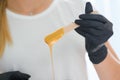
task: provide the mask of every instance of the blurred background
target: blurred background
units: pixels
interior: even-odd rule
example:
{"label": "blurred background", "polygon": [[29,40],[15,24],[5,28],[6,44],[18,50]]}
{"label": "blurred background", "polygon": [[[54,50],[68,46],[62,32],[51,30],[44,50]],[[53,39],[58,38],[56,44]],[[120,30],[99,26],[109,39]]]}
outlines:
{"label": "blurred background", "polygon": [[[90,1],[94,6],[97,11],[101,14],[108,18],[113,24],[114,34],[109,40],[109,41],[111,44],[113,48],[119,57],[120,57],[120,41],[119,43],[120,39],[120,9],[119,11],[120,5],[120,0],[88,0],[86,1]],[[87,54],[86,57],[88,71],[88,74],[89,80],[99,80],[99,79],[93,67],[93,66],[88,59]]]}

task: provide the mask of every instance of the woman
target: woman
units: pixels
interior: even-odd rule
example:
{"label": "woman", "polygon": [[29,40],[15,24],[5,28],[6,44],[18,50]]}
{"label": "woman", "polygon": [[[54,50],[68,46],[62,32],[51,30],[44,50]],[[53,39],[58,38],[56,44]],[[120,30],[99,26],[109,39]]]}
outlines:
{"label": "woman", "polygon": [[[76,19],[79,14],[83,14],[85,2],[81,0],[71,1],[73,0],[23,0],[25,1],[19,0],[1,0],[0,5],[1,9],[0,13],[1,17],[1,24],[0,28],[1,32],[0,35],[1,35],[0,39],[1,39],[0,43],[1,43],[0,47],[1,57],[0,64],[1,72],[3,73],[9,71],[14,71],[18,70],[25,73],[30,74],[31,76],[30,80],[51,80],[52,76],[51,71],[50,59],[49,54],[50,52],[48,47],[45,43],[44,41],[44,37],[48,34],[57,29],[61,26],[66,25],[72,22]],[[78,34],[74,31],[72,31],[68,34],[63,37],[59,42],[54,45],[53,50],[54,60],[55,80],[87,80],[87,76],[86,69],[85,60],[84,56],[85,52],[84,44],[85,44],[84,38],[89,41],[91,39],[86,37],[84,34],[81,34],[81,28],[80,30],[79,28],[75,30],[80,34]],[[99,75],[101,80],[118,80],[120,76],[116,75],[116,71],[119,72],[119,63],[116,62],[114,58],[109,55],[111,52],[106,53],[106,50],[105,48],[103,53],[101,54],[105,54],[102,58],[101,60],[93,62],[90,56],[90,60],[96,65],[94,65],[98,74]],[[79,22],[75,21],[76,24],[81,25],[81,21],[77,20]],[[86,47],[89,55],[90,48]],[[86,43],[87,46],[91,43],[87,42]],[[109,37],[102,41],[105,42]],[[110,37],[113,34],[109,34]],[[112,65],[113,63],[112,67],[107,67]],[[12,47],[9,43],[11,44],[12,42]],[[84,37],[82,37],[81,35],[85,36]],[[7,24],[8,22],[8,26],[7,28]],[[111,64],[107,63],[111,62]],[[112,71],[110,72],[107,71]]]}
{"label": "woman", "polygon": [[[30,80],[51,80],[52,78],[51,64],[50,57],[50,53],[48,45],[44,42],[44,38],[49,34],[62,26],[66,25],[74,21],[78,16],[80,14],[84,12],[84,8],[85,2],[81,0],[76,0],[76,2],[72,0],[69,1],[65,0],[2,0],[1,2],[2,10],[0,11],[2,16],[0,19],[4,19],[5,15],[6,15],[8,23],[8,27],[4,25],[7,23],[2,23],[5,24],[0,27],[4,26],[3,27],[1,34],[2,35],[0,39],[5,39],[1,41],[0,40],[1,44],[2,42],[1,51],[0,70],[2,73],[10,71],[18,71],[29,74],[31,76]],[[55,80],[87,80],[87,74],[85,61],[85,57],[84,38],[78,34],[73,30],[73,31],[68,34],[65,35],[59,42],[55,44],[53,48],[54,66],[55,76]],[[80,3],[77,6],[76,3]],[[12,41],[12,44],[8,44],[11,43]],[[4,48],[4,53],[3,51]],[[6,10],[6,14],[5,13]]]}

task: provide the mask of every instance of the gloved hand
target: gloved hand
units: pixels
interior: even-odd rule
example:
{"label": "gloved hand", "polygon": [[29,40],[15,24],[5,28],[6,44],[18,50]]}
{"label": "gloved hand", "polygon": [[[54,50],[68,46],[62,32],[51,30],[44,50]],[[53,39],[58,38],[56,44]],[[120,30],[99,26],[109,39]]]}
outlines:
{"label": "gloved hand", "polygon": [[0,80],[29,80],[30,76],[30,75],[23,73],[22,73],[18,71],[14,71],[12,72],[8,72],[1,74],[0,75]]}
{"label": "gloved hand", "polygon": [[94,11],[93,10],[92,6],[90,2],[88,2],[86,3],[85,14],[80,15],[79,18],[80,18],[79,20],[75,20],[75,23],[81,26],[77,28],[76,27],[75,31],[85,37],[85,43],[86,49],[88,53],[88,55],[90,59],[93,64],[97,64],[101,62],[106,58],[107,54],[107,49],[105,45],[104,44],[113,34],[112,23],[103,16],[99,14],[89,14]]}

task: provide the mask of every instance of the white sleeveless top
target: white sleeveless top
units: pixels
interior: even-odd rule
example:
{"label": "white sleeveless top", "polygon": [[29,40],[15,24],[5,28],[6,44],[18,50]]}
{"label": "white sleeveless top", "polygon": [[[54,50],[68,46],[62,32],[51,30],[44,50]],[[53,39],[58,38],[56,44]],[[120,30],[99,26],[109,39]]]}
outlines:
{"label": "white sleeveless top", "polygon": [[[3,72],[10,71],[14,71],[18,70],[24,73],[30,74],[31,76],[30,80],[51,80],[51,74],[50,53],[49,49],[47,45],[44,41],[45,36],[66,25],[67,25],[75,20],[79,15],[84,13],[85,1],[81,0],[53,0],[53,2],[48,9],[41,13],[33,16],[29,16],[17,14],[7,9],[6,10],[10,32],[13,40],[13,45],[11,46],[7,44],[4,53],[3,57],[0,60],[0,71]],[[55,73],[55,80],[87,80],[87,75],[85,59],[85,42],[83,37],[78,34],[74,31],[74,30],[66,34],[54,45],[53,50],[54,63]]]}

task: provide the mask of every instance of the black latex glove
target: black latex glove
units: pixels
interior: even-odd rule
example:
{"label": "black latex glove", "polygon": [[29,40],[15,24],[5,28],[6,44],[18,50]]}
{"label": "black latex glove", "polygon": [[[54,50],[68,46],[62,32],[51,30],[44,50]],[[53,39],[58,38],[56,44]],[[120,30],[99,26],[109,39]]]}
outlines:
{"label": "black latex glove", "polygon": [[1,74],[0,75],[0,80],[29,80],[30,76],[30,75],[23,73],[22,73],[18,71],[11,71],[13,72],[8,72]]}
{"label": "black latex glove", "polygon": [[92,6],[90,2],[88,2],[86,3],[85,14],[80,15],[79,18],[80,18],[79,20],[75,20],[75,23],[81,26],[77,28],[76,27],[75,31],[85,37],[86,50],[87,50],[89,57],[92,62],[92,63],[97,64],[101,62],[106,58],[107,54],[107,49],[105,45],[104,44],[113,34],[112,23],[103,16],[99,14],[89,14],[94,11],[93,10]]}

